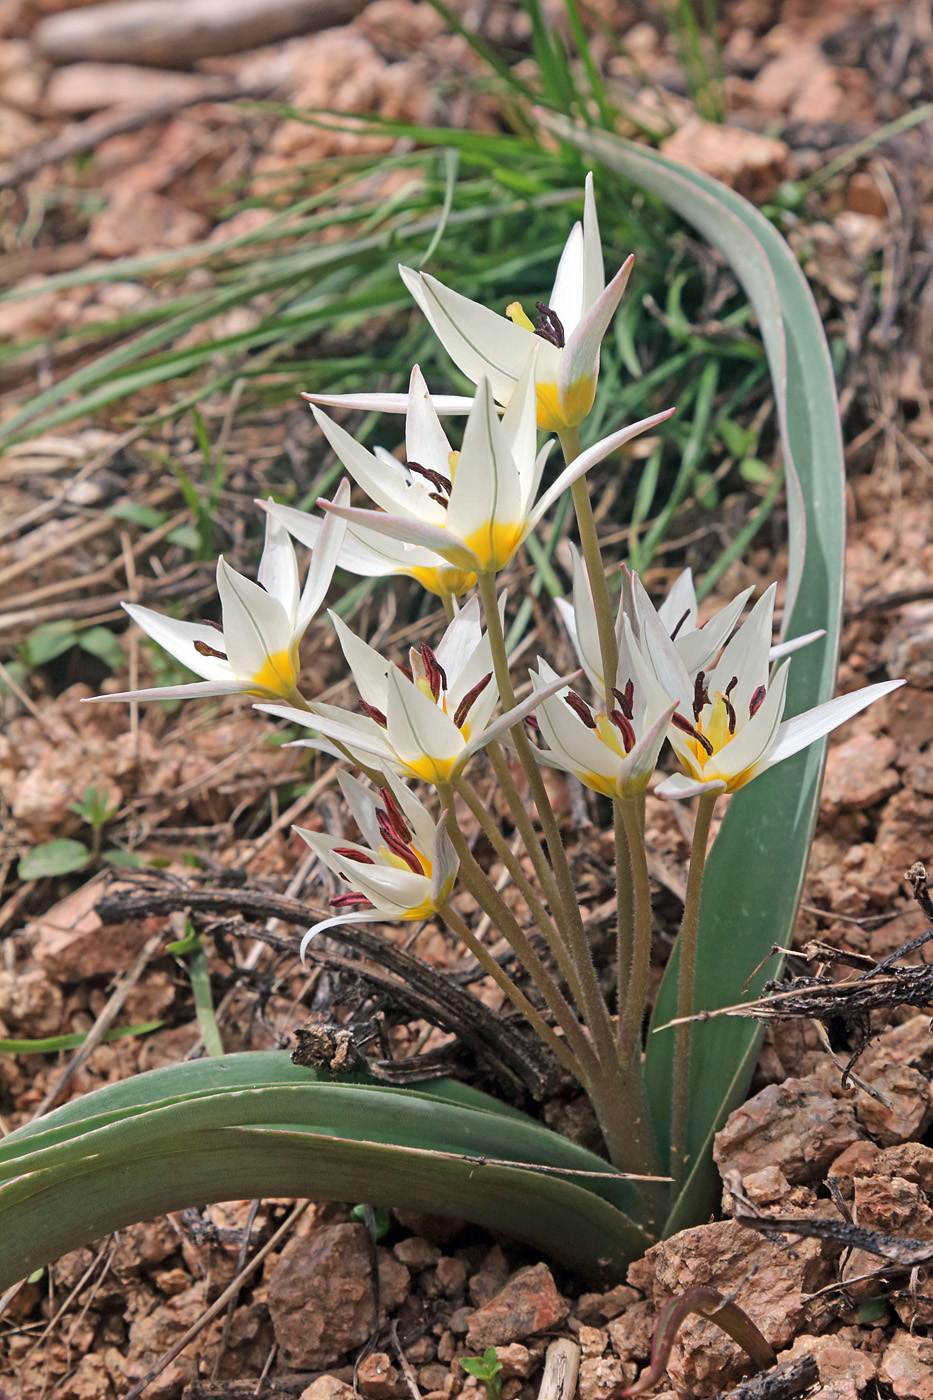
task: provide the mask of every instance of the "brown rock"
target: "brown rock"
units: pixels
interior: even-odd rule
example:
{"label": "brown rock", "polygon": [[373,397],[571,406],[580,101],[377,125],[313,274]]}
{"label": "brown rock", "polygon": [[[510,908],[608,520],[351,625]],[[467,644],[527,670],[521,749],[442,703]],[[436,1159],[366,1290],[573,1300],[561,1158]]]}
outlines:
{"label": "brown rock", "polygon": [[133,65],[79,62],[54,70],[45,91],[45,99],[49,106],[58,112],[83,114],[115,106],[131,108],[169,101],[177,101],[181,104],[205,91],[204,78],[197,74],[154,69]]}
{"label": "brown rock", "polygon": [[527,1380],[541,1364],[541,1355],[516,1341],[507,1345],[496,1347],[496,1356],[502,1367],[501,1375],[503,1379],[511,1379],[516,1377]]}
{"label": "brown rock", "polygon": [[890,738],[865,733],[830,748],[827,758],[826,773],[821,801],[821,809],[826,816],[837,811],[855,811],[874,806],[897,790],[900,785],[900,777],[892,766],[897,754],[897,746]]}
{"label": "brown rock", "polygon": [[[923,1191],[929,1194],[933,1193],[933,1148],[920,1143],[905,1143],[887,1148],[879,1154],[873,1169],[874,1173],[880,1176],[897,1176],[919,1185]],[[859,1173],[866,1176],[870,1173]]]}
{"label": "brown rock", "polygon": [[[132,1322],[129,1331],[128,1348],[120,1382],[132,1383],[138,1381],[150,1370],[193,1324],[203,1312],[206,1304],[206,1283],[202,1281],[171,1300]],[[185,1385],[195,1379],[199,1368],[196,1357],[183,1353],[161,1371],[148,1389],[159,1400],[176,1400]]]}
{"label": "brown rock", "polygon": [[52,982],[44,971],[39,969],[25,969],[18,972],[0,970],[0,1020],[7,1036],[18,1038],[41,1038],[57,1034],[61,1028],[64,998],[59,988]]}
{"label": "brown rock", "polygon": [[445,1297],[452,1297],[462,1292],[466,1284],[466,1266],[462,1260],[453,1256],[444,1256],[438,1260],[435,1272],[438,1288]]}
{"label": "brown rock", "polygon": [[871,216],[883,220],[888,219],[888,207],[881,191],[874,177],[868,171],[857,171],[850,177],[846,191],[846,208],[851,211]]}
{"label": "brown rock", "polygon": [[855,1176],[870,1175],[880,1154],[876,1144],[863,1140],[859,1140],[843,1151],[833,1162],[827,1172],[827,1177],[833,1177],[841,1193],[845,1199],[851,1200],[853,1195],[853,1181]]}
{"label": "brown rock", "polygon": [[917,1070],[902,1066],[884,1067],[877,1065],[864,1070],[861,1077],[881,1094],[885,1102],[880,1102],[863,1093],[859,1094],[856,1106],[857,1117],[867,1132],[886,1147],[920,1137],[933,1117],[933,1102],[928,1079]]}
{"label": "brown rock", "polygon": [[804,1334],[796,1338],[792,1348],[780,1357],[781,1362],[797,1360],[805,1356],[813,1356],[818,1365],[821,1388],[819,1392],[820,1400],[856,1400],[871,1380],[875,1380],[877,1375],[876,1361],[866,1352],[858,1350],[846,1341],[834,1336],[813,1336]]}
{"label": "brown rock", "polygon": [[298,1400],[357,1400],[356,1392],[351,1386],[333,1376],[327,1375],[318,1376],[301,1394]]}
{"label": "brown rock", "polygon": [[903,1065],[929,1072],[933,1067],[933,1037],[930,1032],[930,1017],[925,1014],[918,1014],[899,1024],[888,1027],[870,1043],[856,1068],[862,1076],[870,1066],[879,1065],[884,1068],[894,1065]]}
{"label": "brown rock", "polygon": [[833,1160],[860,1136],[851,1103],[832,1096],[818,1075],[806,1077],[769,1085],[732,1114],[715,1140],[714,1157],[724,1180],[728,1173],[737,1171],[742,1178],[770,1167],[777,1167],[792,1185],[819,1179]]}
{"label": "brown rock", "polygon": [[453,1379],[449,1367],[437,1362],[420,1367],[418,1374],[418,1383],[422,1392],[443,1392],[448,1383],[452,1383]]}
{"label": "brown rock", "polygon": [[625,1309],[624,1314],[611,1322],[608,1329],[613,1348],[621,1360],[646,1360],[650,1353],[651,1341],[657,1320],[656,1311],[651,1303],[645,1300],[638,1300]]}
{"label": "brown rock", "polygon": [[582,1361],[579,1368],[577,1392],[580,1400],[617,1400],[623,1390],[634,1380],[637,1369],[634,1363],[625,1363],[614,1356],[586,1358]]}
{"label": "brown rock", "polygon": [[570,1307],[557,1291],[550,1271],[544,1263],[518,1270],[497,1296],[471,1315],[467,1336],[467,1347],[483,1350],[487,1346],[504,1344],[553,1327],[565,1319]]}
{"label": "brown rock", "polygon": [[582,1322],[590,1324],[599,1324],[619,1316],[625,1309],[640,1300],[637,1291],[626,1285],[619,1285],[605,1293],[592,1293],[582,1294],[578,1300],[574,1310],[575,1316]]}
{"label": "brown rock", "polygon": [[441,1251],[435,1246],[418,1236],[414,1236],[399,1242],[392,1251],[397,1260],[410,1270],[417,1272],[427,1269],[437,1263],[441,1256]]}
{"label": "brown rock", "polygon": [[[56,905],[37,922],[28,926],[35,939],[32,956],[48,973],[65,983],[79,982],[91,977],[127,969],[132,965],[148,940],[165,925],[165,918],[151,918],[113,925],[103,925],[93,908],[103,893],[103,885],[97,880],[91,880]],[[119,888],[112,884],[108,886],[108,894],[119,892]]]}
{"label": "brown rock", "polygon": [[[314,1370],[334,1365],[347,1351],[365,1341],[373,1329],[373,1300],[370,1276],[370,1247],[365,1227],[360,1224],[337,1224],[314,1231],[310,1236],[292,1239],[283,1251],[268,1283],[268,1299],[276,1338],[285,1364],[295,1369]],[[410,1274],[387,1250],[377,1249],[382,1314],[401,1303],[407,1293]]]}
{"label": "brown rock", "polygon": [[605,1329],[589,1326],[581,1325],[577,1334],[577,1339],[583,1359],[602,1356],[609,1343],[609,1334]]}
{"label": "brown rock", "polygon": [[373,1352],[360,1361],[357,1371],[357,1380],[360,1391],[370,1400],[391,1400],[395,1395],[407,1394],[407,1385],[388,1355],[382,1352]]}
{"label": "brown rock", "polygon": [[475,1306],[480,1307],[487,1303],[499,1293],[508,1279],[509,1271],[507,1260],[501,1247],[497,1245],[488,1252],[481,1268],[469,1279],[469,1295]]}
{"label": "brown rock", "polygon": [[889,1384],[899,1400],[933,1400],[933,1339],[911,1336],[904,1331],[896,1335],[885,1351],[879,1366],[879,1378]]}
{"label": "brown rock", "polygon": [[98,255],[112,258],[134,254],[145,249],[177,248],[185,246],[204,236],[209,228],[208,220],[201,214],[183,207],[153,191],[121,188],[114,193],[109,204],[92,220],[87,236],[88,247]]}
{"label": "brown rock", "polygon": [[735,127],[720,125],[692,117],[677,131],[661,143],[661,153],[690,167],[704,172],[753,199],[759,200],[769,197],[787,174],[789,150],[784,142]]}
{"label": "brown rock", "polygon": [[785,1175],[777,1166],[771,1165],[744,1177],[743,1182],[744,1191],[751,1201],[757,1205],[772,1204],[789,1194],[791,1186]]}
{"label": "brown rock", "polygon": [[[784,1242],[770,1241],[731,1220],[687,1229],[648,1250],[643,1260],[629,1270],[629,1280],[649,1290],[657,1308],[695,1284],[712,1286],[736,1300],[777,1350],[789,1344],[806,1316],[810,1294],[827,1281],[829,1272],[819,1241],[808,1239],[794,1240],[792,1253]],[[733,1384],[748,1367],[748,1358],[741,1348],[705,1318],[690,1317],[680,1330],[667,1369],[672,1383],[692,1396],[704,1396]]]}

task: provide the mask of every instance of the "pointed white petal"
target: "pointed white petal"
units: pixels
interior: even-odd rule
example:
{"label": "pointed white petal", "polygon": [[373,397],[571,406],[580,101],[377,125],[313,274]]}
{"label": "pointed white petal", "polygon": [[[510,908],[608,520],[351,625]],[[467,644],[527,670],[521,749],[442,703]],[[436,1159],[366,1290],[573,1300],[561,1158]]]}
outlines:
{"label": "pointed white petal", "polygon": [[406,286],[420,306],[453,361],[467,377],[477,383],[484,376],[489,378],[495,398],[502,404],[506,404],[527,360],[534,334],[493,311],[449,289],[432,277],[401,266],[400,273]]}
{"label": "pointed white petal", "polygon": [[657,608],[658,614],[668,631],[672,632],[686,613],[686,618],[681,625],[681,631],[693,630],[697,625],[697,601],[691,568],[687,567],[678,576],[665,599]]}
{"label": "pointed white petal", "polygon": [[514,466],[520,483],[520,508],[522,517],[533,502],[540,477],[536,459],[537,449],[537,406],[536,373],[538,357],[537,347],[533,347],[501,420],[502,435]]}
{"label": "pointed white petal", "polygon": [[769,653],[769,661],[774,661],[795,652],[800,649],[825,636],[825,628],[814,631],[772,646]]}
{"label": "pointed white petal", "polygon": [[321,921],[312,926],[304,935],[299,946],[299,955],[302,962],[308,945],[313,938],[328,929],[345,924],[356,924],[370,922],[387,922],[385,914],[375,909],[371,910],[364,908],[355,910],[349,909],[340,914]]}
{"label": "pointed white petal", "polygon": [[463,749],[463,738],[453,722],[434,701],[403,675],[396,667],[392,667],[389,674],[387,709],[387,736],[390,746],[402,763],[418,766],[425,757],[444,765],[455,759]]}
{"label": "pointed white petal", "polygon": [[[347,522],[334,514],[327,514],[312,554],[304,587],[298,605],[295,622],[294,641],[299,639],[323,603],[344,545],[347,529]],[[341,505],[348,504],[350,497],[349,483],[345,478],[340,484],[334,497],[334,503]]]}
{"label": "pointed white petal", "polygon": [[414,795],[409,788],[402,780],[391,775],[387,775],[387,785],[398,803],[415,834],[415,844],[426,854],[430,851],[434,838],[436,824],[425,807]]}
{"label": "pointed white petal", "polygon": [[671,409],[635,423],[601,440],[580,454],[559,476],[544,493],[530,514],[528,523],[530,529],[534,527],[553,503],[568,487],[588,470],[637,435],[652,428],[669,418],[675,410]]}
{"label": "pointed white petal", "polygon": [[595,200],[593,176],[589,171],[585,181],[583,231],[584,242],[583,257],[583,308],[584,312],[596,302],[605,287],[605,274],[601,240]]}
{"label": "pointed white petal", "polygon": [[781,724],[775,742],[766,757],[767,766],[771,767],[816,741],[878,699],[905,684],[902,679],[874,684],[857,691],[837,697]]}
{"label": "pointed white petal", "polygon": [[379,794],[356,778],[344,772],[338,772],[337,781],[346,802],[366,843],[374,852],[382,840],[375,814],[376,810],[380,803]]}
{"label": "pointed white petal", "polygon": [[319,500],[321,507],[341,516],[353,524],[374,530],[392,539],[430,549],[456,568],[474,571],[481,565],[478,558],[465,542],[452,532],[412,517],[350,507],[342,508]]}
{"label": "pointed white petal", "polygon": [[319,409],[312,406],[312,411],[318,424],[340,461],[376,504],[387,511],[413,512],[434,523],[442,523],[444,515],[443,507],[430,500],[428,493],[431,488],[420,478],[414,478],[409,486],[398,472],[387,470],[384,463],[362,446],[348,433]]}
{"label": "pointed white petal", "polygon": [[449,464],[450,444],[441,426],[426,383],[419,367],[415,364],[411,373],[409,388],[409,404],[406,420],[406,458],[428,468],[449,476]]}
{"label": "pointed white petal", "polygon": [[[700,669],[705,669],[732,633],[748,598],[753,590],[749,588],[744,590],[714,615],[700,628],[688,621],[674,639],[674,644],[689,675],[695,675]],[[670,629],[675,628],[680,617],[675,617]],[[667,618],[661,619],[668,625]]]}
{"label": "pointed white petal", "polygon": [[676,706],[670,705],[659,714],[655,721],[639,734],[633,747],[622,763],[617,781],[617,787],[623,797],[633,796],[645,789],[656,767],[659,754],[667,733],[671,716]]}
{"label": "pointed white petal", "polygon": [[683,774],[674,774],[666,779],[654,789],[655,795],[671,799],[686,799],[707,793],[723,793],[726,789],[726,783],[722,780],[717,780],[706,782],[700,782],[692,779]]}
{"label": "pointed white petal", "polygon": [[709,759],[704,769],[704,777],[721,776],[729,780],[739,777],[767,757],[777,735],[785,704],[789,665],[786,661],[774,675],[764,700],[754,715],[749,719],[747,708],[743,712],[736,703],[739,727],[730,742]]}
{"label": "pointed white petal", "polygon": [[772,643],[773,617],[776,584],[772,584],[757,602],[746,620],[729,641],[715,667],[706,678],[711,697],[716,690],[723,691],[735,675],[739,682],[730,696],[737,712],[747,714],[750,701],[759,686],[768,683],[769,669],[768,658]]}
{"label": "pointed white petal", "polygon": [[[447,514],[447,528],[466,542],[479,533],[484,543],[477,543],[477,553],[495,558],[498,552],[496,531],[499,526],[519,526],[522,518],[522,497],[520,480],[494,405],[489,381],[484,376],[478,383],[475,403],[467,422]],[[488,531],[488,548],[484,547]]]}
{"label": "pointed white petal", "polygon": [[218,651],[225,650],[222,635],[209,625],[185,622],[168,617],[140,605],[124,603],[123,608],[144,632],[189,669],[208,680],[223,683],[235,680],[229,663],[220,658],[201,655],[195,648],[195,642],[200,642]]}
{"label": "pointed white petal", "polygon": [[482,634],[479,599],[474,595],[459,611],[447,628],[436,650],[436,657],[446,673],[449,691],[453,691],[470,658],[480,645]]}
{"label": "pointed white petal", "polygon": [[459,860],[446,830],[448,811],[444,810],[441,814],[435,830],[431,853],[432,869],[430,896],[432,905],[436,908],[441,908],[449,896],[449,890],[459,870]]}
{"label": "pointed white petal", "polygon": [[287,659],[292,633],[291,621],[281,603],[257,584],[232,569],[221,556],[217,568],[217,586],[221,601],[224,631],[224,645],[233,674],[243,680],[250,680],[262,671],[270,659],[286,654],[281,680],[286,692],[294,688],[294,682],[286,673],[292,664]]}
{"label": "pointed white petal", "polygon": [[257,581],[269,595],[281,604],[289,621],[290,630],[295,628],[299,595],[299,575],[294,546],[284,526],[267,512],[266,517],[264,546],[257,574]]}
{"label": "pointed white petal", "polygon": [[581,319],[584,309],[584,234],[582,224],[578,221],[573,227],[562,252],[552,290],[547,304],[557,315],[568,339]]}
{"label": "pointed white petal", "polygon": [[342,650],[352,673],[359,694],[366,701],[384,712],[387,698],[387,679],[388,664],[381,654],[362,640],[333,612],[328,613],[337,634]]}
{"label": "pointed white petal", "polygon": [[203,681],[185,684],[108,694],[97,695],[82,698],[88,703],[135,700],[179,700],[189,698],[204,698],[232,694],[244,693],[242,684],[237,679],[226,682]]}
{"label": "pointed white petal", "polygon": [[561,404],[579,382],[594,378],[598,369],[600,345],[624,293],[635,258],[630,256],[606,288],[587,309],[582,319],[569,337],[561,357],[558,381],[558,399]]}
{"label": "pointed white petal", "polygon": [[482,731],[473,736],[464,750],[458,769],[462,768],[470,757],[493,740],[498,738],[507,731],[523,721],[526,715],[530,714],[543,699],[577,679],[582,674],[579,670],[561,677],[533,692],[524,700],[495,720]]}
{"label": "pointed white petal", "polygon": [[[303,393],[302,397],[311,403],[331,407],[343,407],[365,411],[397,413],[408,413],[408,393],[372,393],[322,394]],[[432,400],[435,410],[438,414],[459,415],[467,414],[472,406],[472,397],[434,394]]]}

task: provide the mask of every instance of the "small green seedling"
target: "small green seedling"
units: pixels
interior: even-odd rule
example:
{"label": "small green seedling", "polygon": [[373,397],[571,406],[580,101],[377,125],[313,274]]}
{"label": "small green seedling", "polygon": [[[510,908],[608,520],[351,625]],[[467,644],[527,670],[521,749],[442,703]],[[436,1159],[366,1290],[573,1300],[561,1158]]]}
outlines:
{"label": "small green seedling", "polygon": [[497,1357],[495,1348],[491,1346],[485,1350],[482,1357],[460,1357],[460,1365],[462,1369],[483,1383],[489,1400],[502,1400],[502,1386],[500,1374],[503,1368]]}
{"label": "small green seedling", "polygon": [[100,856],[103,829],[119,810],[119,803],[109,806],[105,792],[100,792],[94,785],[88,785],[81,799],[69,803],[69,810],[75,813],[92,828],[92,843],[91,858],[96,861]]}

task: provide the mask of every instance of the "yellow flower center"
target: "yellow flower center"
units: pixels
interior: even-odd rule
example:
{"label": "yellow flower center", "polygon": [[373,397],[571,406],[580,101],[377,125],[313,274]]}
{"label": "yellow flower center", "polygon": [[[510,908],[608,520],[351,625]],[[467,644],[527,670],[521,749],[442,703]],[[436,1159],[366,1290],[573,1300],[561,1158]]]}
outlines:
{"label": "yellow flower center", "polygon": [[555,432],[580,424],[592,407],[595,396],[595,379],[585,378],[574,383],[565,394],[563,404],[559,403],[557,384],[537,382],[537,425],[542,431]]}
{"label": "yellow flower center", "polygon": [[271,694],[285,698],[289,697],[296,688],[298,676],[297,656],[294,650],[289,648],[267,656],[263,665],[253,676],[250,691],[256,690],[263,695]]}
{"label": "yellow flower center", "polygon": [[522,523],[509,523],[490,520],[463,540],[477,558],[484,573],[492,573],[504,568],[514,556],[521,542],[523,529]]}
{"label": "yellow flower center", "polygon": [[477,579],[475,573],[449,565],[435,568],[421,567],[413,567],[405,572],[417,580],[427,591],[438,597],[453,596],[458,597],[475,587]]}
{"label": "yellow flower center", "polygon": [[405,770],[413,776],[429,783],[435,784],[449,781],[455,764],[458,760],[459,755],[454,756],[447,759],[438,759],[428,755],[423,755],[418,759],[404,761]]}

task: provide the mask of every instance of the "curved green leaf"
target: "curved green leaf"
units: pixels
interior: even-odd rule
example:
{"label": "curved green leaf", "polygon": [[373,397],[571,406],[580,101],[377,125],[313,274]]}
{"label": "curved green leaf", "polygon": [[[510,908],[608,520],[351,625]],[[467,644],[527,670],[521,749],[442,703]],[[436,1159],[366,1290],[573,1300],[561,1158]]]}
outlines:
{"label": "curved green leaf", "polygon": [[[723,253],[753,304],[766,348],[784,452],[789,524],[788,584],[783,633],[792,636],[824,627],[826,638],[793,657],[786,714],[795,715],[830,698],[834,691],[840,639],[845,543],[844,462],[832,364],[818,309],[793,253],[771,223],[746,200],[712,178],[610,134],[579,129],[546,113],[543,122],[595,159],[663,199]],[[733,798],[706,868],[698,940],[696,998],[697,1009],[714,1009],[753,995],[777,967],[768,957],[772,944],[786,945],[793,931],[816,819],[825,752],[825,740],[767,773]],[[667,1234],[705,1217],[714,1199],[717,1181],[710,1156],[712,1137],[747,1091],[762,1033],[754,1023],[723,1017],[695,1027],[690,1074],[689,1150],[695,1167],[664,1229]],[[668,1144],[674,1031],[661,1029],[649,1037],[645,1073],[659,1143]],[[677,953],[669,963],[655,1008],[653,1027],[664,1026],[676,1014]],[[766,964],[752,981],[749,976],[762,962]]]}
{"label": "curved green leaf", "polygon": [[622,1277],[626,1263],[649,1242],[623,1211],[635,1202],[635,1186],[613,1172],[606,1162],[486,1096],[451,1081],[436,1081],[424,1090],[326,1078],[292,1064],[285,1053],[225,1055],[153,1071],[91,1093],[9,1135],[0,1145],[0,1290],[66,1251],[139,1219],[207,1201],[274,1195],[363,1200],[456,1216],[506,1233],[531,1244],[594,1281]]}

